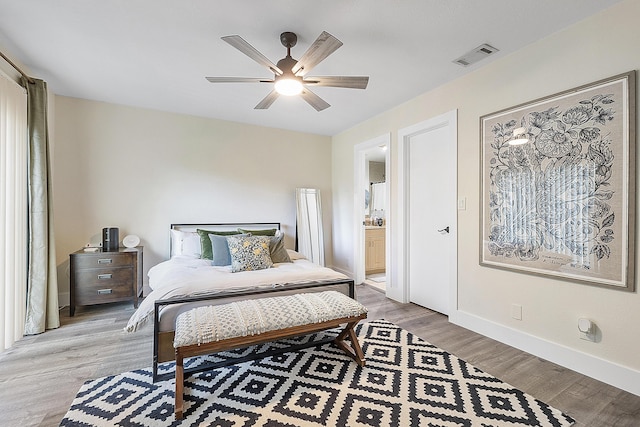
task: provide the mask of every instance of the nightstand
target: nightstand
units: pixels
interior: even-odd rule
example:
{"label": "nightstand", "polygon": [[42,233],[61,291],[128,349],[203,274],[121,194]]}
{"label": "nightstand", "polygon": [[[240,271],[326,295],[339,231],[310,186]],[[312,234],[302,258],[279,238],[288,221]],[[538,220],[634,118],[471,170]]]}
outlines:
{"label": "nightstand", "polygon": [[96,252],[86,252],[82,249],[70,254],[70,315],[74,317],[76,305],[91,305],[131,300],[136,308],[139,300],[142,295],[142,281],[143,247],[139,246],[134,248],[120,248],[116,251],[104,251],[100,249]]}

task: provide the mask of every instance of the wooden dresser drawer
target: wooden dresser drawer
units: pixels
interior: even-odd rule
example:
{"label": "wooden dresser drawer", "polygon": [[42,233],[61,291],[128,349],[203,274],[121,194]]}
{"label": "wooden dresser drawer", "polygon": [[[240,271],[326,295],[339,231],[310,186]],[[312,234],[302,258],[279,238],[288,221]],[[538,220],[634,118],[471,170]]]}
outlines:
{"label": "wooden dresser drawer", "polygon": [[75,275],[76,283],[82,283],[82,287],[91,286],[120,286],[124,285],[130,287],[133,279],[133,268],[130,267],[126,268],[94,269],[80,270],[76,270]]}
{"label": "wooden dresser drawer", "polygon": [[76,271],[75,278],[76,282],[83,283],[75,291],[76,304],[97,304],[134,296],[134,288],[131,283],[134,279],[134,272],[133,268],[117,268],[115,269],[96,269]]}
{"label": "wooden dresser drawer", "polygon": [[129,266],[133,265],[133,253],[106,253],[91,254],[75,258],[75,269],[98,268],[103,268],[125,266]]}

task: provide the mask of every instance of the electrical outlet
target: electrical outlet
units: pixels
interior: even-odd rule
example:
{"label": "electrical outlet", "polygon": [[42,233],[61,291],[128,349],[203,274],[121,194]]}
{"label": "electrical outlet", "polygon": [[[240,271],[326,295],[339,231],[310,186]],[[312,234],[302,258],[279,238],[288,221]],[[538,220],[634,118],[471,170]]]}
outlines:
{"label": "electrical outlet", "polygon": [[522,320],[522,306],[517,304],[512,304],[511,307],[511,317],[516,320]]}
{"label": "electrical outlet", "polygon": [[595,333],[596,329],[596,325],[590,320],[586,318],[578,318],[578,324],[579,338],[585,340],[595,342],[596,340],[596,335]]}

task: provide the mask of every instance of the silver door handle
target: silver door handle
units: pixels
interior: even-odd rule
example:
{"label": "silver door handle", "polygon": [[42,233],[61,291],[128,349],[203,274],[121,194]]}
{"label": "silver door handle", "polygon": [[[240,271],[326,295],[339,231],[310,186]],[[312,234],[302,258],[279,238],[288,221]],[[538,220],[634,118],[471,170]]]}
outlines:
{"label": "silver door handle", "polygon": [[448,225],[446,228],[438,230],[437,231],[441,233],[445,232],[448,233],[450,232],[449,227]]}

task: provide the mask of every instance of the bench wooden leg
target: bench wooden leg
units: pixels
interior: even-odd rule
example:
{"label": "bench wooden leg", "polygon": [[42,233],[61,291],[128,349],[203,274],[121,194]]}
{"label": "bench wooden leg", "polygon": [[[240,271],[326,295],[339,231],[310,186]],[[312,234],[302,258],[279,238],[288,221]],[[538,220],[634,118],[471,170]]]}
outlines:
{"label": "bench wooden leg", "polygon": [[178,420],[182,419],[183,415],[183,397],[184,377],[183,356],[177,350],[176,353],[175,382],[175,418]]}
{"label": "bench wooden leg", "polygon": [[[365,366],[365,361],[363,352],[361,348],[354,329],[358,321],[348,323],[342,332],[335,338],[334,343],[357,362],[360,367]],[[344,341],[347,336],[348,336],[351,343],[350,348]]]}

